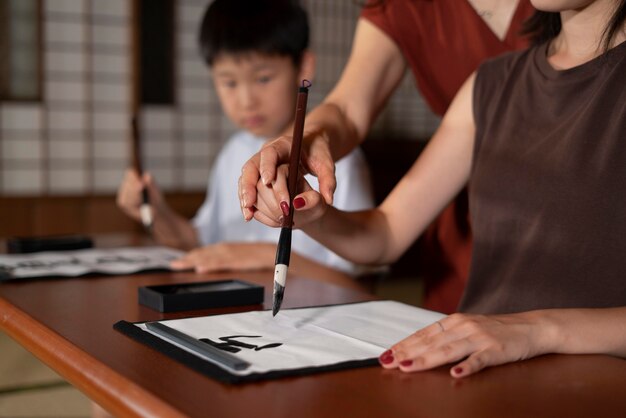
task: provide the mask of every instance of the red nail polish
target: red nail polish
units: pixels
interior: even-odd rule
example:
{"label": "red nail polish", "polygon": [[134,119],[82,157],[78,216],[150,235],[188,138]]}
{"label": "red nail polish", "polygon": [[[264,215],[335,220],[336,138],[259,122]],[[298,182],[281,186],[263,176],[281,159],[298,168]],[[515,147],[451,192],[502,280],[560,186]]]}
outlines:
{"label": "red nail polish", "polygon": [[389,364],[389,363],[393,362],[394,359],[393,354],[391,350],[388,350],[386,351],[380,355],[379,360],[382,364]]}
{"label": "red nail polish", "polygon": [[404,367],[409,367],[413,364],[413,360],[405,360],[401,362],[400,361],[400,365]]}
{"label": "red nail polish", "polygon": [[461,367],[457,367],[453,369],[454,374],[458,375],[462,373],[463,372],[463,368]]}
{"label": "red nail polish", "polygon": [[[289,214],[289,204],[285,201],[281,201],[280,203],[280,207],[282,212],[284,216],[288,216]],[[295,202],[294,203],[295,205]]]}
{"label": "red nail polish", "polygon": [[305,206],[306,202],[305,201],[302,197],[298,197],[294,199],[293,204],[296,209],[299,209]]}

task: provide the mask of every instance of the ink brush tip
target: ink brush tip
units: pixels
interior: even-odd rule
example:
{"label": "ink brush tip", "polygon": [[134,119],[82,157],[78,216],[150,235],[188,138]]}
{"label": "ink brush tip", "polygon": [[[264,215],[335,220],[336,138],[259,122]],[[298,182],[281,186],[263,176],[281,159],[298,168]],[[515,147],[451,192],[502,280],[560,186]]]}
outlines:
{"label": "ink brush tip", "polygon": [[143,223],[143,226],[145,231],[148,235],[152,236],[153,232],[153,227],[152,223]]}
{"label": "ink brush tip", "polygon": [[279,312],[283,299],[285,287],[283,286],[279,283],[275,281],[274,283],[273,300],[273,307],[272,312],[274,317]]}
{"label": "ink brush tip", "polygon": [[274,282],[273,297],[273,315],[275,316],[280,309],[282,302],[286,285],[287,275],[290,258],[292,229],[289,227],[282,227],[279,238],[276,257],[273,284]]}
{"label": "ink brush tip", "polygon": [[147,232],[151,233],[152,231],[153,224],[152,209],[149,204],[142,204],[140,207],[140,212],[141,222]]}
{"label": "ink brush tip", "polygon": [[149,198],[148,191],[145,186],[142,190],[142,203],[140,207],[140,218],[145,230],[150,234],[152,234],[153,224],[153,217],[152,208],[150,204]]}

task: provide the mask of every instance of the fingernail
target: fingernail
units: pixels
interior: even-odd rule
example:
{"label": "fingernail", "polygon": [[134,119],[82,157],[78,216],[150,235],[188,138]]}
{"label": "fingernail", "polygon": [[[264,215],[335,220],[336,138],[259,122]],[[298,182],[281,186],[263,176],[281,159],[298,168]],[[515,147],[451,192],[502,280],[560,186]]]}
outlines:
{"label": "fingernail", "polygon": [[334,195],[333,191],[328,190],[325,195],[327,203],[330,204],[334,203],[333,202]]}
{"label": "fingernail", "polygon": [[400,361],[400,365],[404,367],[409,367],[413,364],[413,360],[405,360],[401,362]]}
{"label": "fingernail", "polygon": [[[289,214],[289,204],[285,201],[281,201],[280,203],[280,207],[282,211],[284,216],[288,216]],[[294,203],[295,205],[295,202]]]}
{"label": "fingernail", "polygon": [[386,351],[380,355],[379,360],[382,364],[388,364],[394,361],[394,359],[393,354],[391,350],[388,350]]}
{"label": "fingernail", "polygon": [[299,209],[305,206],[306,202],[305,201],[302,197],[298,197],[294,199],[293,204],[296,209]]}
{"label": "fingernail", "polygon": [[265,172],[261,174],[261,178],[264,185],[268,185],[269,181],[268,175]]}
{"label": "fingernail", "polygon": [[463,368],[461,367],[456,367],[453,369],[453,373],[457,375],[459,375],[463,373]]}

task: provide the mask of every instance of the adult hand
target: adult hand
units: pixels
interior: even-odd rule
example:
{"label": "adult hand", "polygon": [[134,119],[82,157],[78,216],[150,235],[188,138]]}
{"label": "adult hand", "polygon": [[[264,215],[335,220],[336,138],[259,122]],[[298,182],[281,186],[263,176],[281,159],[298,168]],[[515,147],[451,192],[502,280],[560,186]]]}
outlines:
{"label": "adult hand", "polygon": [[[244,219],[248,221],[253,218],[257,201],[257,186],[259,182],[265,186],[270,186],[277,180],[277,168],[281,165],[289,162],[292,138],[287,136],[282,136],[264,145],[259,152],[252,156],[243,166],[238,191]],[[326,203],[332,204],[334,191],[336,187],[336,182],[334,170],[334,162],[330,151],[328,139],[324,135],[317,133],[304,134],[301,152],[301,165],[303,173],[310,173],[318,177],[320,191]],[[285,183],[273,188],[277,203],[289,201],[289,194]]]}
{"label": "adult hand", "polygon": [[147,187],[151,205],[154,211],[158,211],[164,204],[164,200],[162,195],[151,174],[147,172],[140,178],[136,170],[132,169],[128,169],[118,190],[116,202],[119,208],[134,220],[141,221],[140,208],[142,204],[142,188]]}
{"label": "adult hand", "polygon": [[538,325],[538,311],[515,314],[486,316],[462,314],[453,314],[418,331],[396,344],[380,356],[379,360],[384,368],[398,368],[405,372],[421,371],[460,361],[450,369],[452,377],[466,377],[487,367],[527,359],[548,352],[545,347],[546,337],[549,327]]}
{"label": "adult hand", "polygon": [[183,270],[192,269],[199,273],[226,271],[230,271],[234,270],[243,271],[270,269],[274,269],[274,253],[276,249],[275,244],[263,243],[220,243],[193,249],[181,258],[170,262],[170,268],[177,270]]}
{"label": "adult hand", "polygon": [[[283,194],[288,190],[287,185],[288,165],[284,164],[276,170],[276,179],[268,186],[264,185],[261,180],[257,184],[257,202],[254,208],[254,218],[258,221],[266,225],[273,227],[278,227],[282,226],[283,218],[289,215],[289,195],[287,192],[284,200],[279,200]],[[297,189],[303,191],[295,196],[293,202],[294,210],[294,216],[293,220],[295,228],[302,228],[308,224],[319,218],[326,212],[328,205],[320,193],[313,189],[303,176],[300,174],[297,185]]]}

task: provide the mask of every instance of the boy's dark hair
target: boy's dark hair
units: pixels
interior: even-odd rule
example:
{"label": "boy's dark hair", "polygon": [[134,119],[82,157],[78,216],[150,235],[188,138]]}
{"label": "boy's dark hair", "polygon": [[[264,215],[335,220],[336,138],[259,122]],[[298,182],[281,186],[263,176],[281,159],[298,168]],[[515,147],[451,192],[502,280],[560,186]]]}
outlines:
{"label": "boy's dark hair", "polygon": [[[556,12],[552,12],[536,11],[524,24],[522,33],[530,35],[533,44],[536,45],[549,41],[556,37],[561,32],[561,22],[560,13]],[[608,50],[614,38],[623,27],[626,17],[626,0],[616,1],[614,12],[603,32],[603,36],[601,41],[604,52]]]}
{"label": "boy's dark hair", "polygon": [[207,9],[202,20],[199,35],[199,43],[202,56],[209,67],[213,64],[216,57],[223,53],[234,54],[257,52],[270,55],[290,56],[295,65],[299,65],[303,54],[309,44],[309,26],[307,14],[297,0],[214,0]]}

